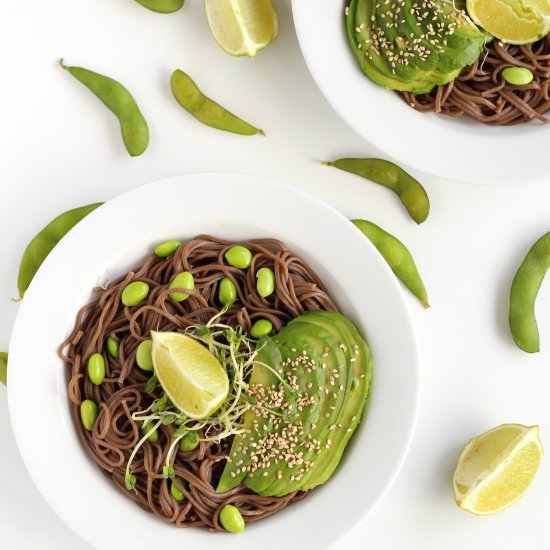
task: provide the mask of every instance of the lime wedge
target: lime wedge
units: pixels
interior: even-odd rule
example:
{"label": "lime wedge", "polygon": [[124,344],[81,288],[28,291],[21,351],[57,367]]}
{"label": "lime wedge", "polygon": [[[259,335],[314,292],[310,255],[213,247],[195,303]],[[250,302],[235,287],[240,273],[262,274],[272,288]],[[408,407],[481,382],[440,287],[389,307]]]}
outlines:
{"label": "lime wedge", "polygon": [[278,34],[278,17],[271,0],[206,0],[205,5],[208,21],[214,37],[220,46],[228,53],[235,56],[245,56],[253,57],[262,49],[272,42]]}
{"label": "lime wedge", "polygon": [[183,334],[172,332],[158,332],[152,331],[152,356],[155,373],[160,384],[174,405],[190,418],[199,419],[206,418],[216,411],[226,399],[229,389],[229,382],[226,370],[213,354],[199,342]]}
{"label": "lime wedge", "polygon": [[526,44],[534,42],[540,39],[550,32],[550,0],[467,0],[467,9],[468,13],[475,23],[503,42],[514,44]]}
{"label": "lime wedge", "polygon": [[543,454],[543,449],[539,437],[539,426],[526,427],[518,424],[503,424],[469,441],[461,452],[453,481],[456,503],[463,509],[479,515],[491,514],[503,510],[518,500],[526,490],[535,476]]}

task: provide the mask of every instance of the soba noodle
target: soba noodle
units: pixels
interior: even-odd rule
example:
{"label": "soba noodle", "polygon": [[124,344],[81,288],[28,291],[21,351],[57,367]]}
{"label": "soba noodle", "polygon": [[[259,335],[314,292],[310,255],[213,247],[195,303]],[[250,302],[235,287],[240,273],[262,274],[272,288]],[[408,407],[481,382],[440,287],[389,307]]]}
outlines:
{"label": "soba noodle", "polygon": [[[140,268],[121,277],[104,288],[96,288],[97,298],[79,310],[73,331],[59,349],[69,372],[68,392],[79,437],[87,453],[122,492],[146,510],[179,527],[204,526],[214,530],[223,530],[219,518],[220,508],[229,503],[237,505],[246,522],[257,521],[273,514],[305,496],[305,492],[295,492],[283,497],[266,497],[255,494],[241,485],[225,493],[216,493],[215,488],[231,446],[231,437],[217,443],[202,441],[194,451],[172,453],[171,462],[176,474],[186,481],[186,486],[178,486],[187,498],[179,502],[171,497],[170,480],[163,477],[162,470],[174,432],[174,425],[162,425],[158,428],[160,436],[156,443],[146,442],[139,450],[132,464],[132,472],[137,479],[134,489],[130,491],[125,487],[125,470],[130,454],[141,438],[140,425],[131,417],[134,412],[146,409],[159,394],[144,392],[149,375],[135,366],[136,349],[141,341],[148,339],[150,330],[181,331],[198,323],[204,324],[220,310],[216,299],[218,284],[223,277],[229,277],[238,288],[238,301],[220,320],[233,326],[240,324],[247,332],[256,318],[268,318],[279,331],[288,321],[306,311],[318,309],[337,311],[319,278],[305,262],[291,253],[282,242],[272,239],[259,239],[241,243],[253,252],[252,264],[246,271],[229,266],[224,261],[224,254],[233,243],[207,236],[200,236],[185,243],[169,258],[150,257]],[[169,299],[168,285],[174,276],[183,271],[191,271],[195,280],[195,289],[187,300],[179,303]],[[151,290],[146,300],[135,307],[123,307],[120,294],[129,282],[138,280],[147,282]],[[262,267],[273,268],[276,278],[276,292],[268,298],[261,298],[256,291],[256,271]],[[85,374],[88,357],[97,352],[102,353],[106,364],[106,377],[100,386],[94,385]],[[83,428],[79,408],[83,399],[90,399],[99,405],[99,413],[91,433]],[[120,357],[115,359],[105,352],[105,342],[110,335],[120,340]]]}

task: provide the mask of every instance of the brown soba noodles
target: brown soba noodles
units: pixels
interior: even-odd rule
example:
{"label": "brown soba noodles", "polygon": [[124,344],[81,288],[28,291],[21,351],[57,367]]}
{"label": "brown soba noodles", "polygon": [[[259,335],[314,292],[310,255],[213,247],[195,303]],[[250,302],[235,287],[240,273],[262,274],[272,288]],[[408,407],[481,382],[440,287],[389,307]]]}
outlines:
{"label": "brown soba noodles", "polygon": [[[59,351],[69,373],[68,392],[80,440],[87,453],[122,492],[146,510],[179,527],[202,526],[214,530],[223,530],[219,517],[221,508],[228,503],[236,505],[247,523],[262,519],[273,514],[305,496],[305,492],[296,491],[283,497],[266,497],[253,493],[242,484],[224,493],[216,493],[216,485],[226,462],[232,440],[231,436],[216,442],[202,440],[195,450],[173,452],[169,460],[175,472],[185,483],[175,482],[185,496],[180,502],[170,496],[170,479],[164,478],[162,470],[177,428],[172,424],[159,426],[157,442],[145,441],[133,460],[132,471],[136,479],[131,491],[125,485],[125,470],[131,453],[142,436],[140,425],[131,415],[148,408],[159,395],[159,387],[148,393],[145,388],[151,374],[135,367],[137,346],[149,337],[150,330],[183,332],[191,326],[206,323],[221,310],[216,294],[220,280],[227,276],[237,287],[238,301],[219,319],[230,326],[241,325],[247,332],[257,318],[269,319],[277,331],[306,310],[337,310],[319,277],[305,262],[291,253],[282,242],[272,239],[258,239],[240,243],[254,253],[248,270],[237,269],[224,262],[224,254],[234,243],[208,236],[200,236],[182,244],[172,256],[165,258],[151,255],[140,268],[121,277],[103,288],[95,288],[95,299],[79,311],[74,327]],[[173,277],[183,271],[191,272],[196,286],[187,300],[180,302],[171,301],[168,286]],[[151,287],[147,299],[133,307],[122,306],[121,294],[131,281],[144,281]],[[276,291],[266,299],[256,293],[256,272],[263,267],[269,267],[276,273]],[[94,385],[86,374],[86,363],[93,353],[102,353],[105,363],[105,378],[100,385]],[[92,430],[87,432],[80,420],[80,405],[87,398],[98,404],[98,415]],[[111,336],[119,342],[119,357],[115,358],[105,351],[106,340]]]}
{"label": "brown soba noodles", "polygon": [[[549,119],[543,115],[550,109],[549,85],[550,81],[550,35],[534,43],[523,45],[513,45],[505,44],[496,39],[486,45],[478,60],[472,65],[466,68],[458,78],[425,94],[403,93],[404,99],[415,109],[422,112],[436,112],[455,117],[466,114],[481,122],[494,125],[514,125],[535,119],[545,124]],[[534,77],[530,84],[519,86],[507,83],[502,76],[502,70],[508,67],[525,67],[533,73]]]}

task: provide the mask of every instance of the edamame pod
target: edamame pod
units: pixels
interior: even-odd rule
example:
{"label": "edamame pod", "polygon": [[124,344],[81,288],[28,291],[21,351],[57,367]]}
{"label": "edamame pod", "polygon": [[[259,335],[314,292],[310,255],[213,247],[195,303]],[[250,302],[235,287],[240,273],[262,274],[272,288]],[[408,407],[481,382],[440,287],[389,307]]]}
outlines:
{"label": "edamame pod", "polygon": [[102,354],[98,353],[94,353],[89,357],[87,364],[87,370],[88,376],[92,383],[96,385],[101,385],[105,377],[105,362]]}
{"label": "edamame pod", "polygon": [[413,258],[404,244],[395,237],[373,223],[365,220],[352,220],[352,222],[371,242],[378,250],[394,273],[411,292],[420,300],[427,309],[429,305],[427,293]]}
{"label": "edamame pod", "polygon": [[237,292],[236,287],[232,280],[225,276],[220,282],[218,292],[218,296],[220,303],[224,306],[230,307],[237,298]]}
{"label": "edamame pod", "polygon": [[258,269],[256,274],[257,282],[256,286],[258,294],[264,298],[270,296],[275,290],[275,285],[276,283],[274,271],[272,269],[265,267]]}
{"label": "edamame pod", "polygon": [[107,344],[106,344],[108,352],[113,358],[118,359],[120,355],[120,342],[112,336],[109,336],[107,340]]}
{"label": "edamame pod", "polygon": [[140,4],[150,10],[159,13],[167,14],[175,12],[182,8],[185,0],[135,0]]}
{"label": "edamame pod", "polygon": [[136,353],[136,362],[139,367],[143,370],[148,371],[154,371],[154,365],[152,357],[152,340],[143,340],[138,346]]}
{"label": "edamame pod", "polygon": [[18,276],[18,284],[19,298],[22,299],[31,282],[39,268],[45,259],[62,238],[78,223],[91,212],[104,203],[95,203],[90,205],[73,209],[63,213],[57,217],[42,229],[30,242],[27,246],[21,259]]}
{"label": "edamame pod", "polygon": [[4,352],[0,352],[0,382],[1,382],[5,385],[7,385],[7,375],[8,357],[8,353]]}
{"label": "edamame pod", "polygon": [[221,509],[220,515],[220,521],[223,527],[228,531],[232,533],[239,533],[243,531],[245,527],[245,523],[241,513],[238,508],[232,505],[228,504]]}
{"label": "edamame pod", "polygon": [[94,425],[98,415],[98,408],[96,403],[89,399],[85,399],[87,400],[82,401],[80,408],[81,419],[84,427],[87,431],[92,431]]}
{"label": "edamame pod", "polygon": [[135,306],[144,300],[148,296],[150,289],[149,285],[145,282],[141,281],[133,281],[126,286],[123,291],[121,295],[121,301],[125,306],[130,307]]}
{"label": "edamame pod", "polygon": [[196,431],[190,431],[181,439],[179,447],[180,451],[185,452],[189,452],[195,450],[199,445],[200,441],[200,437]]}
{"label": "edamame pod", "polygon": [[83,84],[103,102],[115,115],[119,120],[123,141],[128,152],[132,157],[141,155],[147,148],[149,141],[149,129],[146,121],[133,97],[127,89],[114,79],[81,67],[66,66],[61,58],[60,63],[62,67]]}
{"label": "edamame pod", "polygon": [[398,166],[390,161],[372,158],[344,158],[331,162],[322,162],[323,165],[333,166],[340,169],[362,177],[386,187],[390,189],[396,193],[412,218],[418,224],[424,222],[428,216],[430,207],[429,198],[424,188],[419,182]]}
{"label": "edamame pod", "polygon": [[509,324],[511,333],[516,344],[523,350],[530,353],[534,353],[540,350],[539,334],[535,314],[535,301],[542,282],[550,265],[550,231],[536,241],[527,254],[514,277],[511,287],[510,295]]}
{"label": "edamame pod", "polygon": [[251,125],[230,112],[214,101],[204,95],[189,75],[178,69],[173,72],[171,78],[171,87],[173,95],[178,103],[182,107],[198,120],[204,124],[217,129],[239,134],[246,135],[264,134],[263,131]]}

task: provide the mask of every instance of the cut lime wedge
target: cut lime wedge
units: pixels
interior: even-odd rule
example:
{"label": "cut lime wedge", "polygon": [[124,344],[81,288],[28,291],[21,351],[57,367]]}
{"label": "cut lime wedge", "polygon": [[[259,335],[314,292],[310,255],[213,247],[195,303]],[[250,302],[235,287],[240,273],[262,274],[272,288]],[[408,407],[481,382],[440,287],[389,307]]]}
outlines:
{"label": "cut lime wedge", "polygon": [[155,373],[160,384],[174,405],[190,418],[201,419],[211,416],[223,403],[228,395],[229,387],[229,382],[226,370],[213,354],[199,342],[183,334],[172,332],[158,332],[152,331],[152,356]]}

